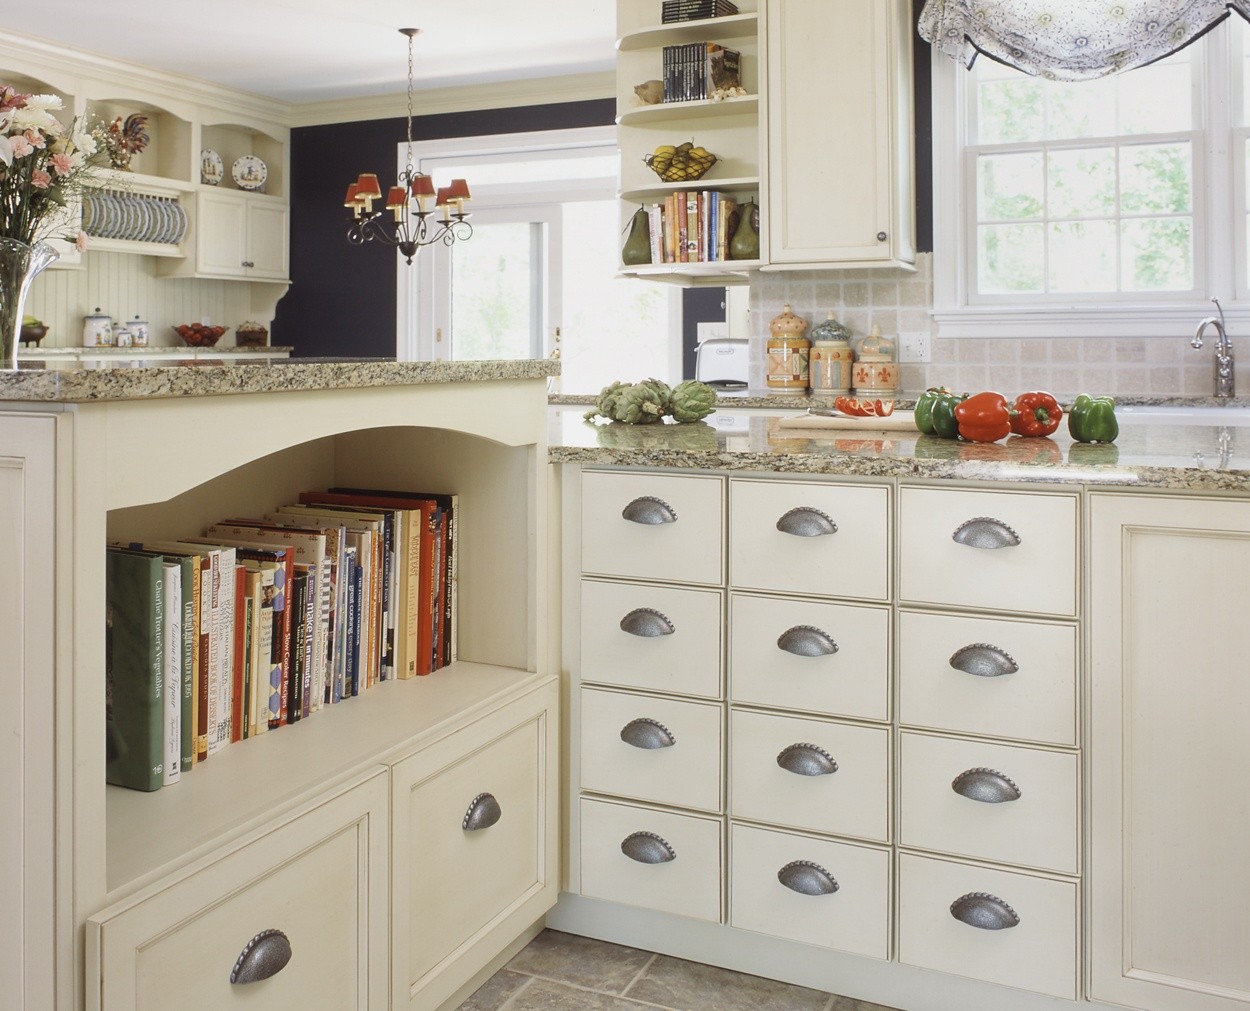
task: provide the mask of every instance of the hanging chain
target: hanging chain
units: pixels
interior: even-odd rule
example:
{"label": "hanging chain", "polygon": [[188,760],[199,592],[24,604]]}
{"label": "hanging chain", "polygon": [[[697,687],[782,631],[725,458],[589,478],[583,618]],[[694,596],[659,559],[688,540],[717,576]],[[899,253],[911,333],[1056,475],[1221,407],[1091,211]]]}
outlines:
{"label": "hanging chain", "polygon": [[412,133],[414,86],[414,37],[419,29],[405,29],[401,31],[408,36],[407,93],[407,125],[406,174],[410,185],[413,174],[413,158],[412,153],[413,137]]}

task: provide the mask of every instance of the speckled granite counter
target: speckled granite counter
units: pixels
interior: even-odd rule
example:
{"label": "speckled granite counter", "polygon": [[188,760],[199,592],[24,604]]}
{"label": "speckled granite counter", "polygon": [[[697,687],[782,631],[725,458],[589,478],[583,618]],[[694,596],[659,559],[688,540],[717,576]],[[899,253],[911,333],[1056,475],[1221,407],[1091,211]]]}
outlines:
{"label": "speckled granite counter", "polygon": [[[890,478],[918,478],[1159,488],[1198,492],[1231,492],[1250,495],[1250,426],[1200,424],[1158,424],[1121,417],[1121,434],[1113,446],[1074,444],[1063,427],[1052,439],[1011,438],[1002,443],[978,444],[939,439],[914,432],[875,432],[865,429],[839,431],[781,428],[778,413],[718,411],[704,422],[685,425],[641,426],[583,422],[583,407],[564,406],[550,409],[549,458],[555,463]],[[1175,404],[1176,399],[1152,398],[1151,403]]]}
{"label": "speckled granite counter", "polygon": [[455,362],[398,362],[373,359],[280,359],[262,362],[224,364],[219,362],[144,368],[112,368],[20,369],[15,372],[0,372],[0,401],[67,403],[276,392],[521,379],[544,379],[559,374],[559,363],[542,360]]}

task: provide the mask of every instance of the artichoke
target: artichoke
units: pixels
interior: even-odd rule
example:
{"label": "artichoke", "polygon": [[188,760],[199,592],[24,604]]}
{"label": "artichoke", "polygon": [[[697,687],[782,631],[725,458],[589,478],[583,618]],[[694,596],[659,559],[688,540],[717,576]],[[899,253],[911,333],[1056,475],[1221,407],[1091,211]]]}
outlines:
{"label": "artichoke", "polygon": [[671,414],[671,401],[673,390],[668,384],[661,380],[654,378],[649,378],[642,381],[639,385],[646,385],[651,389],[662,406],[661,414]]}
{"label": "artichoke", "polygon": [[629,387],[621,393],[617,405],[616,420],[631,424],[651,424],[661,421],[664,414],[663,400],[648,383],[639,383]]}
{"label": "artichoke", "polygon": [[682,383],[672,390],[670,401],[670,412],[676,421],[682,423],[695,422],[714,412],[717,395],[713,388],[699,381],[689,380]]}
{"label": "artichoke", "polygon": [[597,398],[595,406],[583,416],[585,420],[592,420],[600,416],[613,420],[619,420],[617,416],[618,404],[621,393],[632,385],[617,381],[602,389]]}

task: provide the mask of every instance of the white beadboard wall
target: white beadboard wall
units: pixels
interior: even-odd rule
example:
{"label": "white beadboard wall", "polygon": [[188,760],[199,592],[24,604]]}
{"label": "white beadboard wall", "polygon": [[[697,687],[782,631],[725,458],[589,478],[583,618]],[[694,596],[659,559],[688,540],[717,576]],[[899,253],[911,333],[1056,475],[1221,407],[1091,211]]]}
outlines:
{"label": "white beadboard wall", "polygon": [[270,326],[269,309],[258,316],[254,307],[252,285],[246,282],[162,277],[156,275],[156,261],[153,257],[87,250],[79,266],[47,269],[34,280],[24,313],[35,316],[50,327],[41,347],[70,347],[82,345],[83,317],[99,308],[119,322],[134,319],[136,315],[149,321],[151,346],[181,346],[181,340],[172,329],[173,325],[206,320],[232,328],[220,341],[220,346],[234,345],[234,328],[249,319]]}

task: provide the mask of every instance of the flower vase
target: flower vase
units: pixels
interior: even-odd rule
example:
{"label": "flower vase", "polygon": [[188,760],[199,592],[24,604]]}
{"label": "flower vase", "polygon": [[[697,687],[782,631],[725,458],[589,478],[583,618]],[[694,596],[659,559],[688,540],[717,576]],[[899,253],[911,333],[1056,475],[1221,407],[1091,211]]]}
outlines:
{"label": "flower vase", "polygon": [[44,269],[58,258],[58,253],[50,246],[41,242],[32,246],[12,238],[0,238],[0,343],[0,370],[17,370],[17,348],[19,343],[25,303],[31,282]]}

